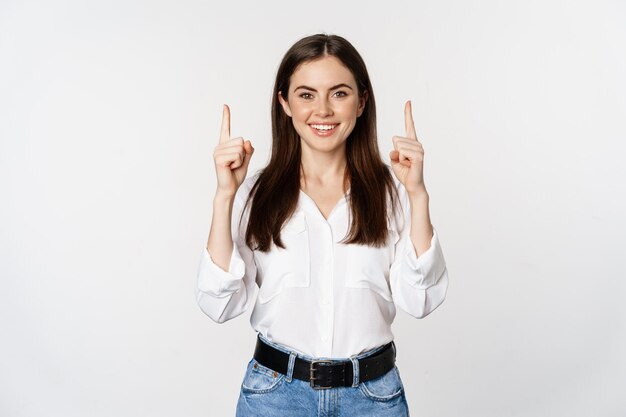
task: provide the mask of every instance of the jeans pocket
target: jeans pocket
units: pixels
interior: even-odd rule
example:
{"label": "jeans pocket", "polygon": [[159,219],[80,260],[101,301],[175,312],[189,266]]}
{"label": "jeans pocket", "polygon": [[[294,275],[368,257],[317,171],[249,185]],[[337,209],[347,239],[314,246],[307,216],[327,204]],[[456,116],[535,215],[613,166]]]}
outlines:
{"label": "jeans pocket", "polygon": [[395,365],[392,369],[385,374],[377,378],[359,383],[360,391],[368,398],[375,401],[389,401],[400,396],[403,393],[404,387],[397,368]]}
{"label": "jeans pocket", "polygon": [[254,394],[261,394],[271,392],[278,388],[282,384],[286,377],[287,376],[272,370],[260,364],[254,358],[249,361],[243,381],[241,385],[241,389],[243,393]]}

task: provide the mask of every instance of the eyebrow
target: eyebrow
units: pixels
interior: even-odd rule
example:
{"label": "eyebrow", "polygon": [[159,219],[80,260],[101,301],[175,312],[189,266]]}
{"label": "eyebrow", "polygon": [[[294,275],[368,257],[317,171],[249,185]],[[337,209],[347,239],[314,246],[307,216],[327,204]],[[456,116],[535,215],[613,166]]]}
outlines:
{"label": "eyebrow", "polygon": [[[353,88],[344,83],[340,83],[342,84],[338,84],[330,88],[330,90],[333,90],[341,87],[345,87],[350,89],[351,91],[352,89]],[[305,85],[302,85],[297,87],[293,90],[294,92],[297,91],[299,89],[305,89],[317,92],[315,89]]]}

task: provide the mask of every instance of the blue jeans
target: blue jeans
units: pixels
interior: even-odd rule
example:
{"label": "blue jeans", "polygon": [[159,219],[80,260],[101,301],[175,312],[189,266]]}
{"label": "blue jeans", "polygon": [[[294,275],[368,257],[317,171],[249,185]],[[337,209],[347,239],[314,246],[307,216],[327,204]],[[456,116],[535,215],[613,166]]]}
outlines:
{"label": "blue jeans", "polygon": [[[292,378],[294,362],[296,356],[309,360],[330,359],[328,358],[315,358],[290,351],[286,346],[269,341],[260,333],[259,338],[271,346],[290,354],[290,360],[287,374],[278,373],[260,364],[253,358],[249,361],[241,387],[236,410],[236,417],[406,417],[410,417],[402,381],[396,365],[383,376],[346,387],[338,387],[327,389],[313,389],[308,382]],[[358,377],[358,359],[368,356],[380,350],[383,346],[351,357],[356,382]]]}

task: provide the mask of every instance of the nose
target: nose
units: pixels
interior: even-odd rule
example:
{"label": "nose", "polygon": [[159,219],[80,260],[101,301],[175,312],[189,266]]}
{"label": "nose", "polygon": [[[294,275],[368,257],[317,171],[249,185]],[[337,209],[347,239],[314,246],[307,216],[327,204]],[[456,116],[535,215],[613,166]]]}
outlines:
{"label": "nose", "polygon": [[328,100],[324,98],[320,99],[318,104],[317,111],[318,116],[322,117],[326,117],[332,115],[333,113],[332,108]]}

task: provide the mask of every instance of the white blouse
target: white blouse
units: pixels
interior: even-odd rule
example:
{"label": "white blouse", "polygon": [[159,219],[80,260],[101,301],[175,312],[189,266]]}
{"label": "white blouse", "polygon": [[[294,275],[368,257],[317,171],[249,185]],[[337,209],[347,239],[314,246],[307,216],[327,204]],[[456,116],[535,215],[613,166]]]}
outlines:
{"label": "white blouse", "polygon": [[392,341],[391,325],[395,317],[397,306],[416,318],[423,318],[437,308],[444,300],[448,285],[447,267],[435,229],[429,249],[417,258],[410,236],[410,206],[405,188],[392,173],[399,195],[403,213],[393,214],[387,246],[378,248],[363,245],[339,243],[349,230],[349,189],[326,220],[313,200],[302,189],[295,213],[282,229],[281,237],[287,249],[277,248],[273,243],[269,252],[253,251],[244,243],[250,205],[246,208],[240,229],[238,223],[242,209],[251,188],[261,171],[244,180],[237,192],[233,204],[231,228],[234,243],[228,272],[213,262],[205,246],[202,250],[198,270],[196,296],[200,309],[217,323],[223,323],[245,312],[254,301],[255,285],[259,290],[250,319],[252,327],[270,340],[287,346],[299,353],[320,358],[346,358]]}

